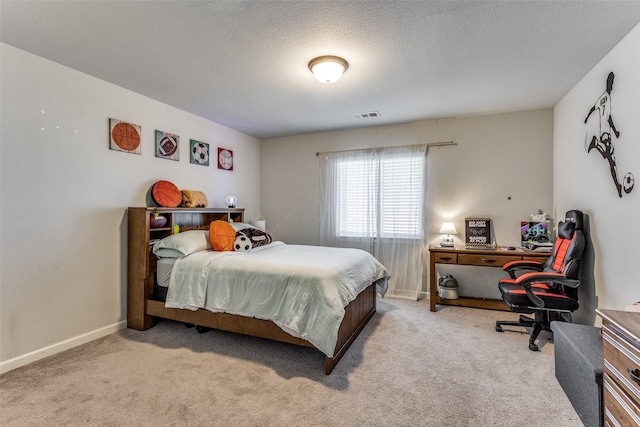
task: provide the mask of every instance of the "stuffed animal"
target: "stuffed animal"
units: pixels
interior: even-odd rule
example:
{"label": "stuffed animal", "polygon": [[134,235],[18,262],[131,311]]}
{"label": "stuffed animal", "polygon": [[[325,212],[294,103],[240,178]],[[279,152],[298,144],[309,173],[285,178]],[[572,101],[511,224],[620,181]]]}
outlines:
{"label": "stuffed animal", "polygon": [[207,207],[208,203],[207,197],[204,193],[200,191],[188,190],[181,190],[182,197],[182,201],[180,206],[185,207],[189,207],[193,208],[198,207]]}
{"label": "stuffed animal", "polygon": [[241,235],[246,237],[250,242],[253,248],[261,246],[268,244],[272,242],[271,236],[267,233],[259,229],[255,228],[245,228],[237,232],[236,237],[238,237]]}
{"label": "stuffed animal", "polygon": [[239,233],[238,233],[234,243],[234,251],[242,252],[246,252],[252,249],[252,244],[249,238],[243,234]]}
{"label": "stuffed animal", "polygon": [[236,231],[227,221],[216,220],[210,223],[209,237],[211,245],[215,251],[234,251],[234,244],[236,237]]}

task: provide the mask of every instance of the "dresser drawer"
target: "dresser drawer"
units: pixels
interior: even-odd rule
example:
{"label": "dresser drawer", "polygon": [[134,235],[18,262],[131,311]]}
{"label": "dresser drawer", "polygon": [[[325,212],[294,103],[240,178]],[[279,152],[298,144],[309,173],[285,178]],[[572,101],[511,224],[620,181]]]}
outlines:
{"label": "dresser drawer", "polygon": [[508,262],[516,260],[520,260],[520,257],[506,256],[497,255],[491,254],[459,254],[458,259],[458,264],[470,265],[487,266],[492,266],[501,267]]}
{"label": "dresser drawer", "polygon": [[433,253],[434,257],[436,263],[455,264],[457,263],[457,256],[459,256],[455,253]]}
{"label": "dresser drawer", "polygon": [[622,388],[636,401],[640,401],[640,381],[637,376],[640,376],[640,351],[634,346],[633,346],[608,325],[604,325],[602,329],[603,335],[603,356],[605,361],[605,369],[609,368],[611,371],[611,375]]}
{"label": "dresser drawer", "polygon": [[605,406],[604,410],[605,414],[605,418],[609,423],[609,425],[628,426],[636,426],[640,425],[640,409],[633,400],[620,388],[607,370],[607,367],[605,363],[604,385],[603,390]]}

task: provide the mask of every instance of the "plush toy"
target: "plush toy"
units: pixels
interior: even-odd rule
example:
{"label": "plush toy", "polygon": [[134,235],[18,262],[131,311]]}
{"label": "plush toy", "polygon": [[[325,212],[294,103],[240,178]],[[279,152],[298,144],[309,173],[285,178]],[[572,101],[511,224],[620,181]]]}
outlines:
{"label": "plush toy", "polygon": [[246,252],[252,249],[252,244],[249,238],[243,234],[239,233],[238,233],[234,243],[234,250],[238,252]]}
{"label": "plush toy", "polygon": [[234,244],[236,237],[236,230],[226,221],[217,220],[210,223],[209,236],[211,245],[215,251],[234,251]]}
{"label": "plush toy", "polygon": [[168,181],[162,180],[156,182],[152,187],[151,191],[153,200],[158,206],[167,207],[177,207],[181,202],[181,193],[176,185]]}
{"label": "plush toy", "polygon": [[272,242],[271,236],[267,233],[259,229],[255,228],[245,228],[237,232],[236,237],[243,235],[249,240],[253,248],[261,246],[268,244]]}
{"label": "plush toy", "polygon": [[200,191],[188,190],[181,190],[182,197],[182,201],[180,206],[193,208],[198,207],[207,207],[208,203],[207,197],[204,193]]}

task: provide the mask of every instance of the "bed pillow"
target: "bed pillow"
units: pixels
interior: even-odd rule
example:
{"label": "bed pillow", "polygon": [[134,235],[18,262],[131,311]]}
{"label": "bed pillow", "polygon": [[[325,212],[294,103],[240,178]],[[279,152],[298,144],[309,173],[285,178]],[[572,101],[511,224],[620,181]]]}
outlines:
{"label": "bed pillow", "polygon": [[209,232],[205,230],[191,230],[180,233],[171,235],[162,239],[154,244],[153,249],[154,254],[159,257],[174,258],[180,258],[195,252],[211,249],[209,236]]}
{"label": "bed pillow", "polygon": [[234,251],[234,242],[236,238],[236,232],[232,225],[225,221],[217,220],[212,222],[211,221],[209,232],[210,243],[214,250],[219,251]]}
{"label": "bed pillow", "polygon": [[234,230],[237,232],[244,229],[249,228],[258,228],[250,224],[241,222],[234,222],[229,224],[234,228]]}

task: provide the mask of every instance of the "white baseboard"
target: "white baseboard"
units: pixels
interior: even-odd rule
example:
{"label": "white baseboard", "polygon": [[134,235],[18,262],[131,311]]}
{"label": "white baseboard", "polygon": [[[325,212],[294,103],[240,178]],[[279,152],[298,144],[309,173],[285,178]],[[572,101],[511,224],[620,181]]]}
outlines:
{"label": "white baseboard", "polygon": [[122,321],[81,335],[80,335],[46,347],[6,361],[0,362],[0,374],[7,372],[53,355],[95,340],[111,334],[126,328],[126,321]]}

